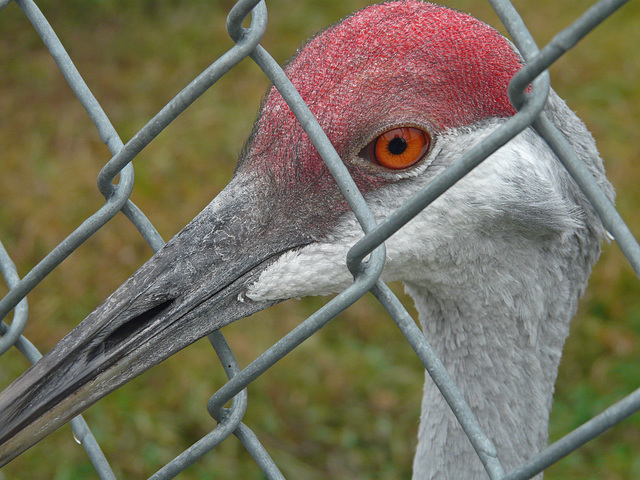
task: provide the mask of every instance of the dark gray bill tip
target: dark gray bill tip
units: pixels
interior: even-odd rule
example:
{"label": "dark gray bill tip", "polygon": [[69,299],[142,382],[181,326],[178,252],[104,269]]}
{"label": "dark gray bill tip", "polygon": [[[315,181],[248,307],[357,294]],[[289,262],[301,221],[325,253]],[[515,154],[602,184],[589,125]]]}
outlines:
{"label": "dark gray bill tip", "polygon": [[0,466],[6,463],[112,391],[186,346],[229,323],[273,305],[278,301],[255,302],[241,297],[267,266],[285,252],[309,244],[311,240],[295,230],[283,233],[279,222],[269,221],[275,209],[255,201],[260,197],[252,196],[247,186],[233,181],[214,201],[47,354],[0,394]]}

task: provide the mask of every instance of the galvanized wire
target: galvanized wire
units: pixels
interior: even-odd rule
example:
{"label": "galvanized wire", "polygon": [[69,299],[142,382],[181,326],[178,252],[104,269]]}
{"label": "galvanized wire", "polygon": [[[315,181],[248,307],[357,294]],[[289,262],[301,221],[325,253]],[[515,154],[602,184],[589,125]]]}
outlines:
{"label": "galvanized wire", "polygon": [[[220,331],[215,332],[208,337],[229,379],[210,399],[207,406],[210,415],[219,422],[216,428],[166,465],[150,478],[158,480],[173,478],[233,434],[238,437],[268,479],[283,479],[283,475],[256,436],[242,421],[247,407],[247,386],[290,352],[369,291],[380,301],[399,328],[441,391],[469,438],[491,479],[513,480],[531,478],[550,465],[640,409],[640,389],[621,400],[510,473],[505,474],[494,445],[484,432],[450,376],[401,302],[379,278],[384,265],[385,254],[383,242],[491,154],[527,127],[533,126],[548,143],[588,198],[636,272],[640,274],[640,247],[623,220],[560,133],[541,113],[549,93],[550,83],[546,69],[626,1],[620,0],[602,0],[591,7],[570,26],[556,35],[544,48],[539,49],[518,13],[507,0],[490,0],[526,61],[525,67],[514,77],[509,90],[511,100],[518,112],[483,141],[470,150],[426,187],[378,225],[343,163],[318,123],[279,65],[259,43],[267,27],[267,9],[263,0],[239,0],[227,16],[227,30],[236,44],[215,61],[177,95],[124,145],[103,110],[84,81],[50,25],[32,0],[15,0],[39,34],[71,88],[86,110],[113,156],[98,175],[98,187],[107,202],[20,279],[5,248],[0,243],[0,268],[10,292],[0,300],[0,319],[14,311],[12,325],[0,324],[0,355],[13,345],[33,363],[41,357],[33,345],[21,335],[27,321],[26,295],[69,255],[120,211],[125,213],[155,252],[164,244],[156,229],[129,199],[134,183],[132,160],[168,125],[211,86],[246,57],[252,58],[281,93],[324,160],[363,229],[364,237],[350,250],[346,262],[355,279],[353,284],[300,324],[242,370]],[[74,434],[86,450],[101,479],[115,479],[114,474],[84,420],[78,417],[71,422]],[[242,23],[250,14],[252,23],[244,29]],[[10,1],[0,0],[0,11]],[[116,186],[112,182],[118,174],[121,178]],[[231,400],[231,408],[223,408]]]}

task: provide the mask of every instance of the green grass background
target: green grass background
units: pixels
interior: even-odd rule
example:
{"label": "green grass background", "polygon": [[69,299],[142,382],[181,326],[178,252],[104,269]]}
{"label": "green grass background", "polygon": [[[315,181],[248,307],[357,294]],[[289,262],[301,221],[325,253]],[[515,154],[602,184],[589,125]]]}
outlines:
{"label": "green grass background", "polygon": [[[366,297],[249,386],[249,406],[244,422],[253,429],[288,479],[409,479],[418,422],[423,370],[392,322],[372,299]],[[111,156],[32,27],[14,3],[0,12],[0,238],[23,276],[104,202],[95,185],[96,174]],[[189,81],[232,45],[223,26],[231,1],[45,0],[38,2],[85,79],[125,142]],[[250,60],[245,60],[194,104],[135,159],[136,183],[132,198],[168,240],[214,197],[229,179],[269,81]],[[119,479],[144,479],[215,427],[205,410],[206,400],[225,380],[210,344],[203,339],[91,407],[85,416]],[[639,2],[632,2],[605,22],[551,69],[553,86],[592,129],[618,194],[618,207],[636,235],[640,235],[639,153],[640,109]],[[559,438],[640,385],[640,284],[615,244],[606,246],[574,323],[559,375],[551,425],[551,438]],[[30,293],[27,337],[44,352],[52,346],[152,255],[151,251],[123,215],[115,217]],[[636,415],[547,470],[546,479],[640,479],[640,415]],[[353,0],[275,0],[269,3],[269,27],[262,43],[279,62],[284,62],[310,34],[369,2]],[[98,478],[67,425],[1,470],[0,479]],[[314,298],[287,302],[223,329],[242,366],[248,363],[328,299]],[[236,439],[231,437],[180,476],[184,479],[258,479],[264,477]],[[516,2],[537,41],[542,45],[592,3],[588,0]],[[451,0],[446,4],[472,14],[503,30],[486,1]],[[28,366],[14,348],[0,359],[0,389]]]}

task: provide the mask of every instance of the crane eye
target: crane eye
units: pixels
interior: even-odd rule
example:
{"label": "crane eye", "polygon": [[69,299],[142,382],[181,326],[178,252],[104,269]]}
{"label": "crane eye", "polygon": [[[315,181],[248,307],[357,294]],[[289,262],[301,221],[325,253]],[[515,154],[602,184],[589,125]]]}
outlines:
{"label": "crane eye", "polygon": [[417,128],[411,127],[399,127],[386,132],[380,135],[361,152],[362,156],[377,164],[390,169],[398,170],[407,168],[417,163],[426,153],[430,145],[430,136],[425,132]]}

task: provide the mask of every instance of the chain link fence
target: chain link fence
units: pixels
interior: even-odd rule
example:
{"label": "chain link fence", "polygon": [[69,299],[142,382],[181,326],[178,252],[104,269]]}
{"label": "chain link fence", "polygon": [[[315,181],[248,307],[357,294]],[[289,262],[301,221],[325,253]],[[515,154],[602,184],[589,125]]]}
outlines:
{"label": "chain link fence", "polygon": [[[232,435],[236,436],[269,479],[285,478],[256,436],[243,422],[248,400],[247,386],[370,290],[385,308],[442,391],[468,436],[491,478],[513,480],[530,478],[640,409],[640,389],[633,392],[555,443],[513,472],[504,472],[494,453],[494,448],[412,318],[394,294],[379,278],[383,265],[385,240],[489,155],[531,124],[544,137],[591,201],[596,211],[635,271],[640,273],[640,248],[627,226],[558,131],[539,114],[546,100],[550,82],[546,69],[622,5],[624,1],[602,0],[580,15],[574,23],[559,33],[543,48],[538,48],[518,13],[508,1],[492,0],[492,4],[528,64],[512,80],[510,91],[512,100],[519,108],[518,113],[478,146],[470,151],[420,193],[380,224],[376,223],[343,164],[320,127],[277,63],[259,43],[267,27],[267,6],[256,0],[238,1],[230,10],[227,22],[228,33],[236,43],[179,93],[127,142],[123,143],[104,111],[81,76],[50,25],[35,3],[29,0],[15,0],[36,30],[73,91],[90,117],[112,157],[98,175],[98,186],[107,201],[21,278],[7,251],[0,245],[0,267],[9,290],[0,303],[0,317],[5,318],[13,311],[12,321],[1,325],[0,355],[15,346],[32,364],[40,358],[38,351],[22,334],[28,319],[27,295],[64,260],[119,212],[123,212],[155,252],[165,244],[156,229],[130,198],[134,185],[132,160],[189,106],[244,58],[250,57],[276,86],[302,124],[334,176],[367,235],[350,250],[347,262],[351,271],[358,272],[356,282],[348,289],[330,301],[244,368],[240,368],[222,333],[216,330],[209,339],[230,380],[212,396],[207,406],[210,415],[219,422],[217,427],[167,464],[150,478],[157,479],[173,478]],[[86,451],[101,479],[116,478],[85,420],[78,417],[71,422],[74,435]],[[525,97],[523,93],[528,84],[533,84],[533,94]],[[0,9],[8,5],[11,0],[1,0]],[[247,28],[241,27],[246,18],[251,20]],[[363,268],[363,260],[370,255],[370,262]]]}

